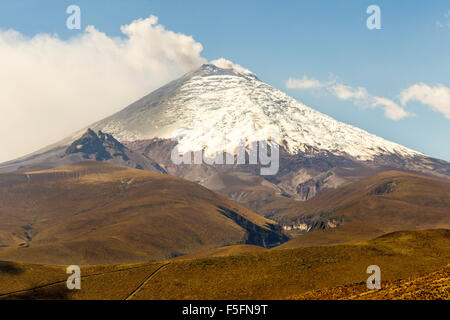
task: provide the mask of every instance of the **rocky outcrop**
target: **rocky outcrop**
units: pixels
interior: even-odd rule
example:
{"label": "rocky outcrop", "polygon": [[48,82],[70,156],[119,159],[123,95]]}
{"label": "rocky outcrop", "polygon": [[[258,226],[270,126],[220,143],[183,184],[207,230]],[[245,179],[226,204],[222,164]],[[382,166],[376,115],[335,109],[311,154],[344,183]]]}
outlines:
{"label": "rocky outcrop", "polygon": [[388,194],[394,192],[397,185],[397,182],[395,181],[390,181],[377,186],[367,194],[372,195],[381,195]]}
{"label": "rocky outcrop", "polygon": [[271,224],[267,225],[267,229],[257,225],[246,219],[241,215],[234,211],[221,206],[218,207],[218,212],[232,220],[248,232],[248,236],[244,244],[251,244],[261,246],[268,248],[274,247],[282,243],[286,242],[289,238],[282,233],[282,229],[279,225]]}
{"label": "rocky outcrop", "polygon": [[70,158],[74,160],[87,160],[104,161],[135,168],[166,173],[166,171],[155,161],[149,157],[129,149],[117,140],[111,135],[100,131],[96,134],[93,130],[88,129],[85,134],[71,144],[66,150],[64,154],[61,158]]}
{"label": "rocky outcrop", "polygon": [[88,129],[86,133],[80,138],[76,140],[66,149],[65,153],[66,155],[77,154],[77,153],[81,154],[83,158],[88,159],[94,158],[97,161],[102,161],[114,158],[105,148],[111,149],[115,151],[115,156],[122,155],[122,159],[126,161],[128,160],[124,152],[124,146],[122,145],[110,135],[104,134],[100,131],[98,136],[92,129]]}

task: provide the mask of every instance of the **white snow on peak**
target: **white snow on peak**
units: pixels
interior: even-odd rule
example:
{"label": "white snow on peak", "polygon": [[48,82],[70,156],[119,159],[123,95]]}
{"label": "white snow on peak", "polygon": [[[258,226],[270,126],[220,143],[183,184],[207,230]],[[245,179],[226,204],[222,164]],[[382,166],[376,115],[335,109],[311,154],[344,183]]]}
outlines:
{"label": "white snow on peak", "polygon": [[389,141],[350,125],[338,121],[311,108],[258,79],[252,72],[222,58],[212,62],[219,70],[210,70],[207,64],[202,67],[205,72],[195,73],[178,84],[176,90],[158,91],[158,103],[149,98],[129,107],[127,113],[119,113],[101,123],[101,130],[111,134],[121,141],[153,138],[155,137],[177,139],[179,152],[197,151],[203,149],[209,155],[222,151],[232,152],[243,143],[248,147],[252,141],[258,141],[271,138],[275,128],[279,134],[277,143],[284,146],[290,154],[308,150],[327,151],[339,155],[349,155],[360,160],[369,160],[378,155],[391,154],[402,156],[413,156],[421,153]]}

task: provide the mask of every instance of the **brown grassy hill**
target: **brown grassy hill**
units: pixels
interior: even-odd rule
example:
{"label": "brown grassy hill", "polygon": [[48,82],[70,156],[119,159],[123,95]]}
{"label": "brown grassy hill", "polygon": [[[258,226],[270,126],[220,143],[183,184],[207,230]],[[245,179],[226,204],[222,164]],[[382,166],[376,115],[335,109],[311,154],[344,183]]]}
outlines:
{"label": "brown grassy hill", "polygon": [[379,290],[368,290],[365,284],[356,284],[337,287],[337,288],[313,291],[291,297],[292,299],[303,300],[397,300],[450,300],[450,265],[435,271],[426,273],[422,275],[401,280],[382,282],[382,288]]}
{"label": "brown grassy hill", "polygon": [[174,258],[174,259],[179,260],[184,259],[182,260],[190,259],[188,260],[195,259],[218,257],[231,256],[238,255],[249,252],[258,252],[267,250],[266,248],[258,246],[252,245],[247,245],[238,245],[226,246],[213,249],[206,250]]}
{"label": "brown grassy hill", "polygon": [[[277,178],[273,178],[269,181],[256,173],[243,172],[239,171],[231,172],[219,172],[200,180],[199,183],[207,188],[225,196],[266,217],[275,216],[292,208],[302,207],[306,200],[298,193],[296,198],[291,194],[297,192],[292,189],[293,185],[297,185],[300,178],[305,179],[299,172],[304,172],[301,170],[294,175],[297,177],[288,177],[280,182]],[[360,168],[353,170],[349,168],[332,168],[332,176],[325,173],[321,174],[315,173],[319,176],[324,175],[320,181],[311,180],[312,185],[311,188],[320,189],[320,193],[335,189],[342,185],[365,178],[383,170],[381,168],[372,170],[368,168]],[[313,198],[312,192],[309,192],[309,198]],[[322,180],[327,180],[326,184]]]}
{"label": "brown grassy hill", "polygon": [[146,263],[119,265],[108,265],[86,266],[81,266],[81,290],[68,290],[66,284],[68,276],[65,266],[56,266],[24,263],[8,262],[0,262],[0,299],[125,299],[139,286],[146,280],[148,276],[158,270],[165,263]]}
{"label": "brown grassy hill", "polygon": [[[401,230],[408,230],[442,228],[450,228],[450,180],[438,179],[410,173],[394,171],[384,172],[325,193],[305,202],[297,204],[280,212],[274,218],[283,225],[294,226],[300,223],[327,229],[319,231],[315,231],[297,237],[284,244],[283,247],[288,248],[367,240],[381,234]],[[329,228],[328,221],[339,227],[337,229]]]}
{"label": "brown grassy hill", "polygon": [[373,264],[380,266],[383,279],[387,281],[418,275],[447,265],[450,260],[450,230],[432,230],[430,231],[396,232],[364,243],[348,245],[340,245],[293,249],[276,250],[248,253],[236,256],[192,260],[171,264],[155,276],[150,283],[142,288],[136,298],[141,299],[284,299],[295,293],[307,292],[314,289],[329,288],[351,283],[361,283],[367,281],[366,267]]}
{"label": "brown grassy hill", "polygon": [[83,267],[82,272],[81,290],[67,291],[65,281],[67,276],[63,267],[11,263],[0,269],[0,298],[6,299],[35,298],[92,299],[245,299],[287,299],[307,292],[354,284],[364,284],[369,276],[366,272],[367,266],[375,264],[381,267],[382,285],[401,279],[414,278],[418,276],[446,266],[450,260],[450,230],[431,230],[425,231],[395,232],[367,242],[348,245],[339,245],[294,249],[254,251],[232,256],[207,258],[188,260],[176,260],[130,265],[99,266]]}
{"label": "brown grassy hill", "polygon": [[91,264],[158,260],[221,246],[246,243],[269,246],[283,239],[273,222],[258,215],[249,210],[222,197],[197,184],[172,176],[97,162],[85,162],[74,165],[46,170],[0,174],[0,259],[18,261],[60,264]]}
{"label": "brown grassy hill", "polygon": [[[295,200],[282,195],[281,189],[274,184],[268,181],[259,175],[246,172],[219,172],[200,181],[200,184],[213,191],[223,195],[229,199],[241,204],[264,216],[274,211],[273,207],[278,210],[284,208],[289,207],[299,202]],[[265,209],[269,207],[271,209]]]}
{"label": "brown grassy hill", "polygon": [[368,225],[355,220],[339,226],[335,228],[331,228],[309,232],[303,235],[297,236],[277,247],[278,249],[285,248],[296,248],[316,246],[336,244],[349,243],[364,241],[372,239],[385,233],[378,229],[371,227]]}

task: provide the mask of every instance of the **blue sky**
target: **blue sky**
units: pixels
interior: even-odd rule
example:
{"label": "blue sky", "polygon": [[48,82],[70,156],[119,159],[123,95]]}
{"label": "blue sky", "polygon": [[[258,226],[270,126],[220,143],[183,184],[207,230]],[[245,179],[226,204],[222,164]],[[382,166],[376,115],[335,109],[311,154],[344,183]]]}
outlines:
{"label": "blue sky", "polygon": [[[278,88],[304,103],[341,121],[357,126],[380,136],[433,156],[450,161],[450,119],[419,101],[409,101],[404,107],[406,111],[415,115],[395,121],[385,117],[382,108],[360,108],[350,100],[340,100],[328,90],[319,89],[307,90],[290,89],[285,86],[289,77],[300,78],[304,76],[326,82],[332,73],[342,83],[353,88],[364,87],[371,95],[390,99],[400,105],[399,94],[414,84],[423,83],[431,87],[439,84],[450,88],[450,29],[448,25],[450,5],[448,1],[255,1],[215,1],[211,0],[179,1],[146,1],[142,0],[126,1],[23,1],[18,0],[0,2],[0,30],[13,29],[29,37],[42,33],[57,34],[63,41],[76,36],[84,31],[68,30],[65,23],[68,15],[64,12],[69,4],[80,5],[82,29],[91,24],[109,36],[124,37],[119,28],[137,19],[155,15],[166,29],[192,36],[204,48],[200,55],[209,60],[223,57],[250,69],[264,81]],[[381,8],[381,30],[368,30],[366,26],[366,8],[373,3]]]}

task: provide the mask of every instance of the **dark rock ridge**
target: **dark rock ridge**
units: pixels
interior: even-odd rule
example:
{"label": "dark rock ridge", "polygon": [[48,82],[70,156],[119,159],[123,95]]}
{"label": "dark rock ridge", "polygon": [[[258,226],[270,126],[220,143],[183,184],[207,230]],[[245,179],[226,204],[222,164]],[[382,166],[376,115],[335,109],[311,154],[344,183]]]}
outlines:
{"label": "dark rock ridge", "polygon": [[313,231],[329,229],[338,227],[344,224],[349,222],[351,220],[343,216],[332,217],[332,214],[339,209],[337,208],[335,209],[326,211],[322,211],[309,214],[301,215],[297,217],[291,218],[286,218],[276,219],[282,228],[283,232],[291,237],[293,237]]}
{"label": "dark rock ridge", "polygon": [[31,171],[43,169],[47,169],[71,164],[83,161],[89,160],[101,162],[106,162],[138,169],[167,173],[163,167],[150,157],[134,151],[128,148],[109,134],[98,131],[98,133],[88,128],[87,131],[79,138],[74,141],[67,147],[58,147],[47,151],[40,154],[36,154],[28,158],[10,162],[0,165],[0,172],[9,172],[17,170],[29,170]]}
{"label": "dark rock ridge", "polygon": [[104,133],[100,131],[96,134],[93,130],[88,129],[85,134],[75,141],[66,149],[64,154],[61,158],[71,157],[76,159],[81,157],[84,160],[104,161],[116,164],[139,169],[162,172],[165,173],[167,172],[155,161],[151,158],[133,151],[128,148],[118,141],[110,134]]}
{"label": "dark rock ridge", "polygon": [[269,230],[261,227],[257,225],[246,219],[234,211],[221,206],[219,206],[218,212],[237,223],[240,226],[245,229],[248,233],[248,237],[245,243],[250,244],[261,246],[268,248],[274,247],[281,244],[290,239],[283,234],[280,226],[272,224],[268,225]]}
{"label": "dark rock ridge", "polygon": [[110,135],[99,131],[97,136],[93,130],[90,129],[80,138],[76,140],[66,149],[65,154],[68,155],[72,154],[81,153],[82,157],[86,159],[91,159],[89,158],[94,157],[96,161],[102,161],[114,158],[105,148],[111,149],[115,151],[114,156],[121,156],[124,161],[128,161],[129,159],[126,155],[124,151],[125,147],[119,142]]}
{"label": "dark rock ridge", "polygon": [[369,195],[381,195],[388,194],[394,192],[398,182],[392,181],[385,183],[378,186],[374,189],[367,194]]}

